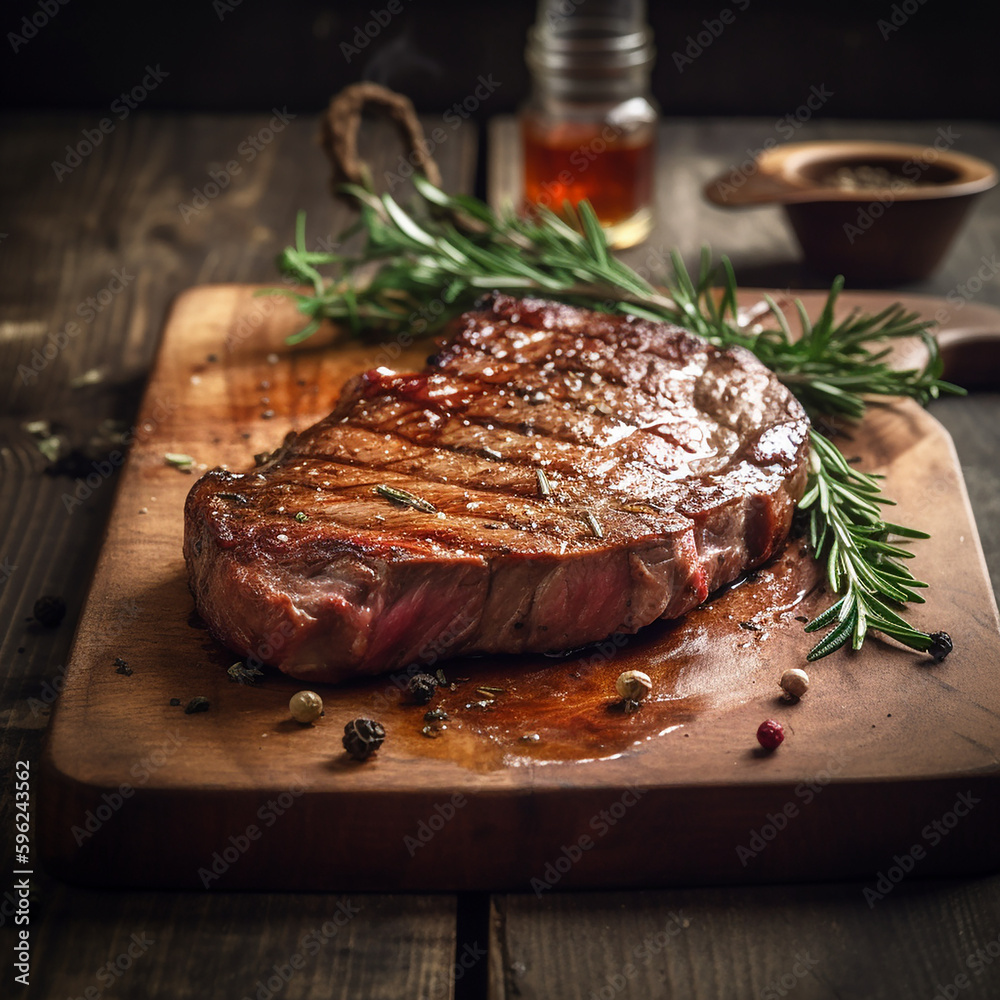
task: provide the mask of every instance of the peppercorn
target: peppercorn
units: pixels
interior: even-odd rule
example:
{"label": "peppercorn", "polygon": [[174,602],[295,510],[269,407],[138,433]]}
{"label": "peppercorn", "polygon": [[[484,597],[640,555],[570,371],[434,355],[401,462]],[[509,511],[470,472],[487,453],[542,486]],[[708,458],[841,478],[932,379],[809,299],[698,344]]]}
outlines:
{"label": "peppercorn", "polygon": [[446,721],[450,720],[448,714],[444,709],[436,708],[427,711],[424,716],[424,720],[429,723]]}
{"label": "peppercorn", "polygon": [[784,693],[784,700],[795,703],[807,692],[809,685],[809,678],[805,671],[798,668],[792,668],[785,671],[781,676],[779,684]]}
{"label": "peppercorn", "polygon": [[761,746],[768,750],[774,750],[784,741],[784,730],[780,723],[774,720],[769,719],[760,724],[756,734],[757,739]]}
{"label": "peppercorn", "polygon": [[54,595],[43,595],[34,602],[33,613],[35,620],[45,627],[54,628],[60,624],[66,613],[66,603],[61,597]]}
{"label": "peppercorn", "polygon": [[323,714],[323,703],[321,697],[313,691],[303,690],[293,695],[289,702],[289,712],[295,721],[304,725],[310,724],[320,718]]}
{"label": "peppercorn", "polygon": [[209,711],[210,703],[209,699],[203,696],[198,696],[191,699],[185,708],[185,714],[192,714]]}
{"label": "peppercorn", "polygon": [[116,669],[116,673],[126,676],[132,676],[133,671],[127,661],[120,657],[116,657],[113,664]]}
{"label": "peppercorn", "polygon": [[953,649],[953,642],[949,634],[942,631],[931,633],[931,638],[932,642],[927,651],[936,663],[941,662]]}
{"label": "peppercorn", "polygon": [[343,744],[346,751],[356,760],[363,761],[367,759],[381,747],[386,735],[384,727],[378,722],[369,719],[357,718],[346,724],[344,729]]}
{"label": "peppercorn", "polygon": [[652,689],[652,682],[650,677],[643,672],[636,670],[628,670],[620,674],[616,681],[616,691],[621,696],[624,709],[629,712],[635,711],[641,702]]}
{"label": "peppercorn", "polygon": [[411,677],[408,686],[410,692],[416,702],[421,705],[426,704],[433,698],[437,687],[437,683],[434,677],[426,673],[417,673]]}

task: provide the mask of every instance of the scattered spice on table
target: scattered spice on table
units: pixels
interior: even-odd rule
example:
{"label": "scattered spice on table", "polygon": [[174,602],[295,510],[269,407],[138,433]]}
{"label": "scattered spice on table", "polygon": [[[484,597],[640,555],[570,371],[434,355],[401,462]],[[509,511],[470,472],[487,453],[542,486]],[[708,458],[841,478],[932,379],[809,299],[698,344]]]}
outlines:
{"label": "scattered spice on table", "polygon": [[181,704],[181,700],[178,698],[171,698],[169,701],[169,705],[172,707],[179,707]]}
{"label": "scattered spice on table", "polygon": [[184,709],[185,714],[194,714],[208,711],[210,707],[210,702],[208,698],[203,696],[198,696],[191,699]]}
{"label": "scattered spice on table", "polygon": [[315,691],[304,690],[298,692],[292,696],[289,702],[289,711],[292,718],[297,722],[303,725],[312,724],[324,715],[323,703],[321,698]]}
{"label": "scattered spice on table", "polygon": [[263,671],[255,667],[248,666],[242,662],[238,661],[230,666],[227,670],[227,674],[231,682],[247,685],[252,685],[256,683],[256,679],[263,676]]}
{"label": "scattered spice on table", "polygon": [[131,676],[133,671],[128,662],[121,657],[115,657],[114,664],[116,673],[125,676]]}
{"label": "scattered spice on table", "polygon": [[347,723],[344,728],[343,745],[348,754],[356,760],[364,761],[370,758],[382,745],[386,736],[385,728],[379,722],[370,719],[358,718]]}
{"label": "scattered spice on table", "polygon": [[408,683],[409,692],[417,703],[423,705],[431,701],[435,694],[438,686],[435,677],[426,673],[418,673],[413,675]]}
{"label": "scattered spice on table", "polygon": [[635,712],[652,689],[652,680],[646,673],[636,670],[628,670],[621,673],[616,680],[616,691],[621,698],[620,709],[627,713]]}
{"label": "scattered spice on table", "polygon": [[775,720],[769,719],[763,722],[759,727],[756,735],[759,743],[765,750],[774,750],[784,741],[784,730],[781,724]]}
{"label": "scattered spice on table", "polygon": [[799,668],[792,668],[785,671],[781,676],[779,684],[783,692],[784,700],[795,703],[805,694],[809,686],[809,678],[807,673]]}
{"label": "scattered spice on table", "polygon": [[931,634],[931,638],[932,642],[927,651],[936,663],[941,662],[953,649],[953,642],[950,636],[947,632],[940,631]]}
{"label": "scattered spice on table", "polygon": [[43,595],[36,600],[33,607],[33,617],[40,624],[48,628],[56,628],[66,615],[66,605],[64,600],[56,595]]}

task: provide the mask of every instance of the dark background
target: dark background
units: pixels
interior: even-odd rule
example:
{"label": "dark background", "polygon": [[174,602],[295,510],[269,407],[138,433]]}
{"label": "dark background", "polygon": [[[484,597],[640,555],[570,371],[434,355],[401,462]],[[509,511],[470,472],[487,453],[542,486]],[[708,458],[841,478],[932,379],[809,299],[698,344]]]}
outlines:
{"label": "dark background", "polygon": [[[523,59],[525,35],[536,6],[526,0],[480,4],[463,0],[400,0],[403,8],[350,62],[341,49],[388,1],[281,3],[258,0],[204,0],[157,4],[70,0],[15,54],[8,32],[21,33],[22,18],[38,11],[40,0],[12,0],[0,16],[5,38],[0,68],[0,105],[8,108],[104,110],[122,92],[141,82],[147,64],[159,65],[170,75],[142,104],[144,110],[254,111],[285,105],[293,112],[318,111],[339,87],[366,77],[409,93],[422,111],[442,110],[471,93],[479,73],[492,74],[502,85],[477,112],[479,119],[514,110],[528,91]],[[885,40],[876,23],[904,9],[904,1],[810,3],[751,0],[743,13],[735,1],[653,3],[649,12],[659,51],[653,89],[665,115],[786,115],[803,102],[813,84],[835,93],[819,114],[839,118],[996,118],[1000,103],[996,57],[998,19],[995,4],[959,4],[945,0],[905,0],[905,9],[915,11]],[[680,74],[671,56],[728,6],[737,18]]]}

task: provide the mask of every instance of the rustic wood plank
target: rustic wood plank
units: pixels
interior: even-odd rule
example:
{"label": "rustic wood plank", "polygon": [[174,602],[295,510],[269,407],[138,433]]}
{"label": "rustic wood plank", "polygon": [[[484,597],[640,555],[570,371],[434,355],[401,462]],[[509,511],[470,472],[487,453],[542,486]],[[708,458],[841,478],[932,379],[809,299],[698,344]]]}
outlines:
{"label": "rustic wood plank", "polygon": [[35,973],[26,997],[84,997],[90,1000],[111,990],[119,997],[232,998],[278,996],[295,1000],[367,997],[391,1000],[403,996],[450,997],[454,952],[455,900],[453,896],[412,896],[130,893],[41,891],[35,921]]}
{"label": "rustic wood plank", "polygon": [[[116,420],[121,431],[132,427],[168,303],[178,292],[201,281],[272,281],[275,254],[292,239],[296,210],[308,211],[310,239],[333,236],[350,218],[327,194],[327,165],[316,143],[317,117],[311,114],[272,124],[272,115],[209,116],[136,114],[123,122],[80,165],[58,179],[52,167],[94,122],[89,115],[3,115],[0,161],[0,268],[0,360],[5,404],[0,419],[0,619],[10,624],[0,639],[0,771],[9,775],[16,759],[38,764],[50,706],[62,683],[69,646],[101,540],[118,477],[108,477],[70,514],[61,496],[115,445],[88,446],[105,421]],[[207,897],[83,892],[36,872],[37,930],[34,970],[41,980],[26,996],[76,995],[94,982],[94,971],[121,952],[134,930],[171,942],[133,983],[116,986],[127,995],[211,996],[228,991],[205,987],[194,961],[198,927],[205,934],[217,923],[264,933],[260,971],[293,951],[306,917],[318,917],[336,898],[319,896],[306,901],[277,896]],[[454,898],[367,897],[368,917],[352,925],[350,955],[341,943],[318,956],[312,969],[348,971],[345,982],[370,984],[376,995],[396,996],[449,971],[454,944]],[[72,476],[45,476],[46,460],[22,424],[48,419],[68,447],[88,449],[88,457]],[[448,185],[466,190],[472,181],[475,138],[472,128],[462,128],[436,154]],[[378,126],[362,134],[362,152],[389,169],[398,166],[399,151],[388,131]],[[28,621],[35,598],[46,592],[66,598],[67,618],[53,630]],[[241,969],[246,940],[231,934],[210,974],[220,978]],[[187,221],[181,209],[234,162],[241,169]],[[385,928],[409,941],[413,973],[387,956]],[[329,975],[297,976],[296,995],[328,994]],[[73,320],[80,330],[58,342],[52,359],[36,353]],[[0,828],[11,829],[12,791],[5,783],[0,800]],[[101,374],[99,383],[72,389],[71,380],[95,367]],[[2,864],[11,870],[10,838],[3,837]],[[104,296],[116,270],[121,276]]]}
{"label": "rustic wood plank", "polygon": [[[857,884],[764,886],[755,889],[709,888],[663,892],[494,897],[491,950],[495,956],[490,999],[590,1000],[594,998],[755,997],[772,1000],[788,995],[809,1000],[844,997],[872,1000],[935,996],[941,986],[953,986],[961,973],[969,978],[959,995],[985,999],[1000,992],[1000,897],[995,879],[972,883],[904,881],[871,910]],[[780,852],[780,840],[769,848]]]}

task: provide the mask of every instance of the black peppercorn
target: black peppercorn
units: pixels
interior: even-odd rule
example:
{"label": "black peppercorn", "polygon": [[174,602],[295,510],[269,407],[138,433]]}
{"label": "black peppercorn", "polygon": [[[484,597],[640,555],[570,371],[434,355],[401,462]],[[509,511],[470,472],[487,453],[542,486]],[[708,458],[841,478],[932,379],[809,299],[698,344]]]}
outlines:
{"label": "black peppercorn", "polygon": [[116,673],[126,676],[132,676],[133,671],[127,661],[120,657],[116,657],[113,664],[116,669]]}
{"label": "black peppercorn", "polygon": [[61,597],[53,595],[45,595],[40,597],[35,601],[33,609],[33,616],[41,625],[51,628],[58,626],[66,614],[66,603]]}
{"label": "black peppercorn", "polygon": [[354,759],[363,761],[367,759],[381,747],[386,735],[384,727],[374,720],[359,718],[353,720],[346,724],[344,729],[343,744],[345,749]]}
{"label": "black peppercorn", "polygon": [[935,662],[941,662],[953,649],[953,642],[949,634],[942,631],[931,633],[931,638],[932,642],[927,651]]}
{"label": "black peppercorn", "polygon": [[191,699],[185,708],[185,714],[194,714],[208,711],[210,707],[209,699],[203,696],[198,696]]}
{"label": "black peppercorn", "polygon": [[410,692],[417,703],[422,705],[427,703],[433,698],[436,691],[437,683],[434,677],[426,673],[418,673],[411,677],[408,686]]}

